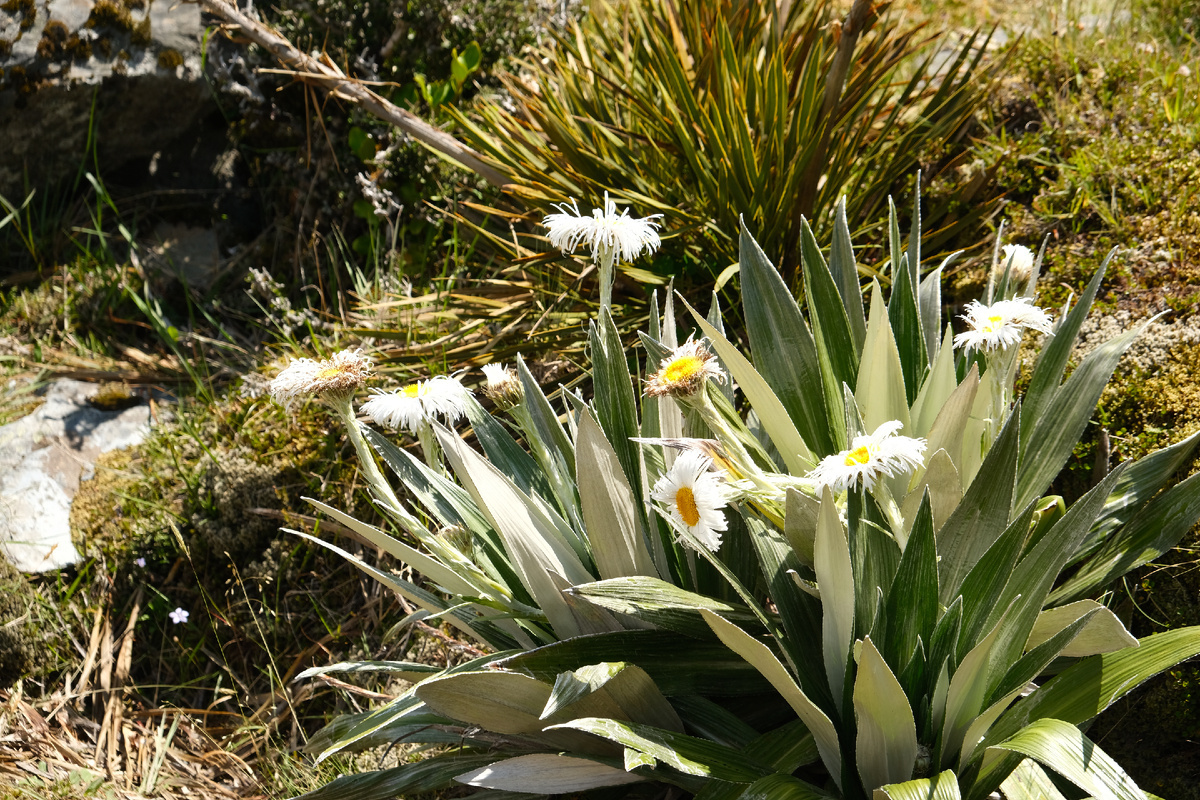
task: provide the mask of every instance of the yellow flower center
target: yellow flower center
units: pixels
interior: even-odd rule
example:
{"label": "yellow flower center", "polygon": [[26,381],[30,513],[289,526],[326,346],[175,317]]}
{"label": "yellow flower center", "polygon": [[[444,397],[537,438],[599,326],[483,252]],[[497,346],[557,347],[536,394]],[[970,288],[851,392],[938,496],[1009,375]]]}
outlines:
{"label": "yellow flower center", "polygon": [[342,371],[336,367],[327,367],[319,372],[316,376],[317,379],[328,379],[338,377]]}
{"label": "yellow flower center", "polygon": [[687,486],[683,486],[676,491],[675,502],[680,515],[682,519],[688,527],[693,527],[699,523],[700,517],[694,494],[691,488]]}
{"label": "yellow flower center", "polygon": [[987,318],[987,321],[983,327],[982,330],[987,333],[993,333],[1003,327],[1004,319],[1001,315],[992,315]]}
{"label": "yellow flower center", "polygon": [[420,394],[420,384],[413,384],[403,388],[400,393],[403,396],[407,398],[417,398]]}
{"label": "yellow flower center", "polygon": [[701,358],[691,355],[686,355],[675,359],[666,366],[662,373],[663,380],[668,384],[680,384],[691,380],[703,371],[704,362]]}
{"label": "yellow flower center", "polygon": [[848,452],[845,458],[845,466],[850,467],[866,464],[870,459],[870,453],[867,446],[861,446]]}

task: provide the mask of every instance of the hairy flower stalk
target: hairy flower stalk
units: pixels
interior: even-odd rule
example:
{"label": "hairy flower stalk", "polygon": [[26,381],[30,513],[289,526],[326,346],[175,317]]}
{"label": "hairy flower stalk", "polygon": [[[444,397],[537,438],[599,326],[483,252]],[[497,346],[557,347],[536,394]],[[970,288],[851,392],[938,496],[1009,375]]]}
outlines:
{"label": "hairy flower stalk", "polygon": [[457,379],[447,376],[437,376],[427,380],[419,380],[412,384],[390,392],[376,391],[361,407],[361,411],[379,425],[394,430],[411,432],[417,437],[427,464],[441,473],[445,472],[441,451],[431,425],[433,420],[440,418],[451,425],[466,416],[466,390]]}
{"label": "hairy flower stalk", "polygon": [[543,224],[549,231],[550,243],[564,252],[574,251],[581,244],[587,245],[600,273],[601,308],[611,308],[611,294],[618,260],[629,262],[643,254],[655,252],[661,243],[658,232],[660,213],[643,218],[632,218],[627,208],[618,215],[615,202],[605,192],[603,208],[593,209],[590,217],[582,215],[573,197],[570,206],[558,203],[559,212],[545,216]]}
{"label": "hairy flower stalk", "polygon": [[330,408],[342,423],[358,455],[362,472],[381,500],[403,514],[399,499],[379,468],[375,455],[363,437],[353,409],[352,400],[354,393],[363,386],[371,373],[372,361],[358,350],[344,350],[334,354],[329,360],[296,359],[270,382],[268,390],[272,398],[290,411],[305,399],[317,399]]}

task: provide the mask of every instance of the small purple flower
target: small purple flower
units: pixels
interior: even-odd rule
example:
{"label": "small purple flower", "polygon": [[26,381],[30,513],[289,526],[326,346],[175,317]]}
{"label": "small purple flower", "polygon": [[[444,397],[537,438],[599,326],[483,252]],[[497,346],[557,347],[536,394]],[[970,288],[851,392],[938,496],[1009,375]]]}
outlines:
{"label": "small purple flower", "polygon": [[187,623],[189,616],[189,612],[182,608],[176,608],[174,611],[170,612],[169,617],[174,624]]}
{"label": "small purple flower", "polygon": [[134,560],[135,565],[141,568],[145,568],[146,564],[145,558],[140,557]]}

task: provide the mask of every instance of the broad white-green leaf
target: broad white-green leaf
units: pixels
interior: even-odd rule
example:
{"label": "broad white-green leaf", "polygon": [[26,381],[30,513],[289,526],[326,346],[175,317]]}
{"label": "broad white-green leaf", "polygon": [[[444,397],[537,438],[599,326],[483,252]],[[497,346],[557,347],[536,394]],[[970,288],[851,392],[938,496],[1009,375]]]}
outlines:
{"label": "broad white-green leaf", "polygon": [[752,756],[710,741],[635,723],[626,723],[610,719],[590,718],[578,718],[553,726],[550,731],[574,730],[586,732],[652,757],[661,763],[674,768],[686,774],[739,783],[750,783],[771,771],[756,762]]}
{"label": "broad white-green leaf", "polygon": [[477,725],[496,733],[509,734],[539,733],[546,724],[540,715],[551,695],[551,687],[529,676],[517,673],[498,671],[461,673],[428,679],[414,689],[416,696],[437,713],[462,722]]}
{"label": "broad white-green leaf", "polygon": [[751,610],[740,604],[735,605],[723,602],[710,597],[685,590],[655,578],[632,577],[614,579],[585,584],[572,588],[571,592],[611,611],[628,615],[658,627],[697,637],[709,636],[712,632],[699,613],[700,608],[707,608],[739,622],[755,624],[757,619]]}
{"label": "broad white-green leaf", "polygon": [[766,382],[774,389],[794,424],[806,441],[822,455],[835,451],[833,435],[826,423],[828,417],[816,344],[789,288],[742,222],[741,226],[739,258],[743,307],[751,352]]}
{"label": "broad white-green leaf", "polygon": [[1042,495],[1066,462],[1086,427],[1105,387],[1125,351],[1158,317],[1154,317],[1135,330],[1114,337],[1092,350],[1074,370],[1041,411],[1041,417],[1031,423],[1022,423],[1022,457],[1018,477],[1017,506],[1021,505],[1038,496]]}
{"label": "broad white-green leaf", "polygon": [[426,793],[444,789],[454,784],[454,776],[486,764],[496,757],[491,754],[452,754],[442,755],[389,769],[350,775],[342,776],[311,792],[299,796],[293,800],[388,800],[402,795]]}
{"label": "broad white-green leaf", "polygon": [[645,671],[635,665],[624,662],[605,662],[563,672],[558,675],[550,697],[540,716],[544,720],[564,716],[601,716],[650,725],[660,728],[682,732],[683,725],[678,715]]}
{"label": "broad white-green leaf", "polygon": [[1006,800],[1066,800],[1051,780],[1037,763],[1031,759],[1023,759],[1018,766],[1000,785]]}
{"label": "broad white-green leaf", "polygon": [[1151,677],[1187,659],[1200,654],[1200,626],[1174,630],[1139,639],[1139,647],[1089,657],[1058,674],[1032,694],[1016,703],[996,724],[984,740],[989,745],[1012,734],[1032,721],[1050,717],[1078,724],[1095,717],[1114,702]]}
{"label": "broad white-green leaf", "polygon": [[1090,611],[1095,611],[1084,627],[1059,655],[1066,657],[1082,657],[1111,652],[1138,645],[1137,639],[1132,636],[1112,611],[1093,600],[1081,600],[1064,606],[1043,610],[1038,616],[1024,648],[1027,652],[1039,645]]}
{"label": "broad white-green leaf", "polygon": [[306,501],[357,533],[373,545],[408,565],[452,594],[462,596],[494,596],[495,585],[474,585],[446,565],[398,540],[379,529],[312,498],[304,497]]}
{"label": "broad white-green leaf", "polygon": [[915,720],[905,692],[869,637],[863,641],[853,693],[853,702],[857,727],[856,754],[858,772],[865,790],[870,791],[883,785],[904,781],[912,775],[918,751]]}
{"label": "broad white-green leaf", "polygon": [[434,427],[443,450],[458,476],[501,537],[519,575],[560,638],[569,638],[582,632],[551,576],[554,572],[573,586],[594,580],[541,505],[537,504],[454,434],[439,425]]}
{"label": "broad white-green leaf", "polygon": [[1076,598],[1108,583],[1140,565],[1147,563],[1176,545],[1200,518],[1200,472],[1161,493],[1145,505],[1127,524],[1111,534],[1102,546],[1078,568],[1068,581],[1050,595],[1049,602],[1056,603]]}
{"label": "broad white-green leaf", "polygon": [[775,773],[759,779],[752,784],[740,794],[740,800],[832,800],[832,796],[821,790],[790,775]]}
{"label": "broad white-green leaf", "polygon": [[948,454],[960,454],[962,450],[964,435],[979,385],[977,365],[973,365],[963,381],[951,394],[938,413],[928,433],[928,445],[927,452],[935,452],[940,449],[946,450]]}
{"label": "broad white-green leaf", "polygon": [[751,406],[755,411],[791,474],[804,475],[815,466],[815,459],[779,398],[754,367],[738,350],[694,309],[685,302],[686,306],[718,355],[742,390]]}
{"label": "broad white-green leaf", "polygon": [[580,415],[576,450],[579,497],[595,564],[601,578],[615,578],[639,575],[657,576],[635,506],[635,499],[616,454],[600,427],[588,413]]}
{"label": "broad white-green leaf", "polygon": [[873,800],[961,800],[957,778],[952,770],[946,770],[933,777],[912,780],[880,787],[874,790]]}
{"label": "broad white-green leaf", "polygon": [[842,765],[837,732],[828,716],[807,697],[787,670],[766,645],[754,638],[732,623],[709,611],[702,609],[703,616],[724,644],[751,664],[765,677],[797,714],[814,737],[823,762],[836,783],[841,786]]}
{"label": "broad white-green leaf", "polygon": [[941,314],[942,310],[941,297],[941,280],[945,267],[960,254],[955,253],[947,257],[939,267],[928,274],[920,283],[918,294],[922,328],[929,360],[933,363],[940,354]]}
{"label": "broad white-green leaf", "polygon": [[905,434],[914,437],[926,437],[938,414],[958,385],[955,369],[955,361],[952,341],[953,337],[952,329],[947,326],[943,342],[931,364],[931,368],[911,409],[911,431]]}
{"label": "broad white-green leaf", "polygon": [[966,771],[967,765],[975,754],[979,745],[983,740],[988,730],[1000,716],[1023,691],[1026,687],[1021,687],[1010,692],[997,700],[979,714],[971,723],[964,735],[958,761],[958,770],[961,775]]}
{"label": "broad white-green leaf", "polygon": [[989,765],[1002,756],[1004,751],[1016,752],[1038,761],[1071,781],[1098,800],[1145,800],[1145,795],[1136,784],[1115,761],[1070,723],[1055,719],[1042,719],[1030,724],[1011,737],[989,748],[984,757],[982,772],[987,772]]}
{"label": "broad white-green leaf", "polygon": [[941,761],[946,764],[961,748],[968,728],[983,709],[989,687],[997,677],[991,674],[1008,665],[994,664],[994,648],[1012,611],[1011,605],[1003,614],[987,636],[968,652],[956,669],[950,681],[946,702],[945,721],[942,731]]}
{"label": "broad white-green leaf", "polygon": [[813,563],[817,521],[820,504],[816,499],[793,488],[789,488],[786,493],[784,534],[800,561],[810,567]]}
{"label": "broad white-green leaf", "polygon": [[906,395],[904,374],[899,353],[879,284],[874,280],[865,343],[855,391],[855,399],[868,431],[873,431],[881,424],[894,420],[902,421],[905,435],[911,430],[908,399]]}
{"label": "broad white-green leaf", "polygon": [[593,404],[600,424],[613,447],[631,485],[639,485],[641,479],[639,447],[630,440],[640,435],[635,391],[629,369],[628,356],[608,308],[602,308],[598,317],[589,330],[589,343],[591,348],[594,395]]}
{"label": "broad white-green leaf", "polygon": [[454,780],[464,784],[490,789],[537,794],[557,794],[579,792],[607,786],[625,785],[645,781],[645,777],[594,760],[557,754],[541,753],[515,757],[457,775]]}
{"label": "broad white-green leaf", "polygon": [[927,460],[927,465],[919,480],[902,502],[901,508],[906,530],[911,530],[912,524],[925,492],[929,492],[935,533],[944,524],[961,502],[962,496],[958,473],[949,454],[943,449],[937,449]]}
{"label": "broad white-green leaf", "polygon": [[861,353],[865,339],[866,324],[858,272],[845,211],[845,200],[843,196],[837,203],[828,267],[837,285],[852,331],[856,350]]}
{"label": "broad white-green leaf", "polygon": [[814,568],[822,602],[822,650],[827,679],[836,706],[841,711],[845,692],[847,663],[854,638],[855,605],[854,592],[854,577],[848,541],[829,487],[823,487],[814,552]]}

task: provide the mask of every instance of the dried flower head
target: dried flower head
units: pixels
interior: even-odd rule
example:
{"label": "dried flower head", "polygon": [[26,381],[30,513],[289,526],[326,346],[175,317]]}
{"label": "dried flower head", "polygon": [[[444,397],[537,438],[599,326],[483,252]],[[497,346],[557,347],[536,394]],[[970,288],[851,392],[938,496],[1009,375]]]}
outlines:
{"label": "dried flower head", "polygon": [[697,451],[689,450],[678,457],[672,467],[660,477],[652,489],[651,497],[664,505],[668,515],[706,548],[714,552],[720,548],[721,533],[727,529],[727,522],[721,510],[729,503],[731,492],[718,475],[709,471],[713,461]]}
{"label": "dried flower head", "polygon": [[605,194],[603,209],[593,209],[591,216],[582,215],[575,200],[571,199],[571,205],[558,204],[559,213],[545,216],[543,223],[548,229],[551,244],[565,252],[570,252],[584,243],[591,249],[592,260],[609,270],[620,260],[629,262],[644,253],[652,253],[662,244],[658,232],[660,213],[643,218],[630,218],[628,208],[617,215],[616,203]]}
{"label": "dried flower head", "polygon": [[1045,311],[1033,305],[1029,298],[1022,297],[986,305],[973,300],[966,306],[966,313],[961,317],[969,324],[969,330],[954,337],[954,346],[971,350],[990,350],[1009,347],[1019,342],[1025,328],[1049,334],[1051,327],[1051,319]]}
{"label": "dried flower head", "polygon": [[520,404],[524,398],[523,388],[516,371],[499,363],[490,363],[481,368],[488,382],[483,389],[485,396],[494,402],[498,408],[506,410]]}
{"label": "dried flower head", "polygon": [[891,477],[915,470],[922,465],[926,444],[925,440],[896,435],[903,424],[897,420],[881,424],[872,434],[854,437],[850,449],[825,457],[807,477],[813,480],[819,493],[821,487],[828,486],[835,494],[860,484],[869,490],[874,488],[876,481],[883,476]]}
{"label": "dried flower head", "polygon": [[439,416],[449,423],[456,422],[466,414],[466,390],[457,379],[447,376],[438,376],[427,380],[421,380],[397,390],[389,392],[376,392],[361,406],[361,411],[378,424],[397,430],[417,431]]}
{"label": "dried flower head", "polygon": [[371,360],[356,349],[340,351],[327,360],[298,359],[293,362],[271,381],[268,390],[273,399],[290,410],[299,401],[308,397],[330,399],[347,398],[365,383],[371,372]]}
{"label": "dried flower head", "polygon": [[704,345],[703,340],[695,341],[690,339],[682,345],[676,348],[660,362],[659,370],[647,379],[645,394],[652,397],[667,395],[678,397],[690,396],[701,390],[705,381],[710,378],[719,382],[724,382],[725,374],[718,364],[715,355]]}
{"label": "dried flower head", "polygon": [[1027,246],[1010,244],[1003,247],[1000,265],[999,264],[1000,274],[1007,268],[1011,282],[1019,284],[1027,281],[1032,273],[1035,258],[1033,253]]}

